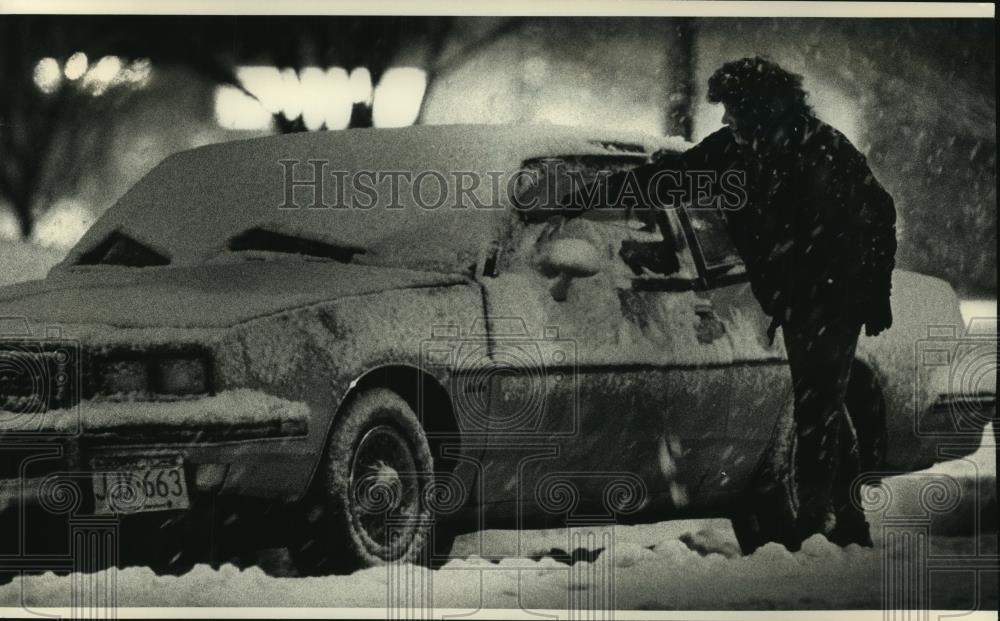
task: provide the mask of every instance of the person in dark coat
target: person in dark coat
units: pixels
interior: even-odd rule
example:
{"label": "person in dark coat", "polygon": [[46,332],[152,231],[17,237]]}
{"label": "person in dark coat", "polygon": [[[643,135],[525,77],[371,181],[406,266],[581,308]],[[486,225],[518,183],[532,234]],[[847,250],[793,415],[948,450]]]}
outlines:
{"label": "person in dark coat", "polygon": [[[745,202],[724,209],[732,239],[745,263],[754,295],[771,320],[768,332],[772,342],[777,328],[782,328],[794,388],[799,540],[819,531],[835,542],[872,545],[863,516],[845,496],[835,498],[835,480],[841,456],[856,455],[857,441],[846,415],[845,401],[855,350],[862,326],[871,337],[893,325],[889,300],[896,247],[894,203],[867,166],[866,158],[840,132],[814,116],[799,76],[760,56],[726,63],[708,81],[708,101],[724,105],[723,127],[683,154],[665,153],[650,164],[609,177],[607,196],[612,205],[624,186],[631,183],[649,205],[675,207],[676,195],[659,195],[665,186],[650,182],[666,171],[686,173],[736,171],[745,176]],[[583,208],[576,194],[568,207]],[[838,446],[843,436],[854,446]]]}

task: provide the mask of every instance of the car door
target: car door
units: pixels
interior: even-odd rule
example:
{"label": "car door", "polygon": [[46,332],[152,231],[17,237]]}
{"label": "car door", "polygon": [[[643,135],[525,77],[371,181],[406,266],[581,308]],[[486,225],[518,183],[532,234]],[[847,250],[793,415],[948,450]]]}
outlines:
{"label": "car door", "polygon": [[483,455],[483,502],[495,505],[507,504],[512,516],[521,517],[600,511],[587,505],[599,504],[607,488],[624,482],[638,489],[637,479],[623,467],[617,467],[612,456],[619,450],[613,432],[628,393],[616,381],[615,374],[628,359],[622,350],[623,315],[613,279],[612,258],[606,251],[600,253],[600,271],[595,275],[571,280],[565,300],[557,300],[552,291],[558,279],[540,269],[537,262],[540,253],[552,240],[583,239],[599,250],[605,243],[598,228],[585,219],[514,223],[507,246],[501,251],[495,274],[482,280],[493,364],[487,372],[491,398],[487,415],[489,432]]}
{"label": "car door", "polygon": [[792,391],[786,356],[780,329],[772,344],[766,333],[770,321],[752,294],[746,269],[729,234],[725,213],[717,208],[697,208],[681,207],[670,214],[672,222],[684,232],[683,241],[688,245],[700,278],[699,286],[710,303],[715,318],[722,325],[732,347],[732,359],[727,369],[729,391],[727,408],[729,413],[723,441],[717,444],[721,450],[713,467],[707,471],[702,490],[705,501],[737,492],[745,488],[773,438],[778,417],[792,407]]}
{"label": "car door", "polygon": [[[484,455],[485,501],[514,503],[519,514],[567,511],[607,511],[612,497],[652,500],[662,496],[679,509],[689,505],[718,454],[711,447],[725,436],[732,344],[713,315],[712,300],[696,291],[697,276],[689,253],[684,257],[689,272],[660,283],[635,273],[622,256],[624,242],[656,242],[658,233],[645,233],[635,215],[619,210],[588,212],[582,216],[516,223],[493,276],[483,281],[495,359],[504,362],[492,378],[491,431]],[[538,270],[536,259],[546,244],[559,239],[584,239],[596,249],[601,261],[599,274],[573,280],[564,301],[552,296],[553,277]],[[627,503],[627,510],[637,509],[638,502]],[[523,347],[525,335],[534,343]]]}
{"label": "car door", "polygon": [[617,249],[618,295],[624,314],[624,329],[629,335],[621,352],[634,383],[634,401],[627,423],[617,430],[621,437],[619,465],[641,473],[652,494],[665,496],[667,508],[684,509],[703,503],[703,483],[718,472],[718,463],[726,448],[728,418],[732,402],[733,339],[728,327],[719,316],[714,298],[706,292],[705,280],[676,215],[669,211],[657,211],[652,226],[649,218],[637,219],[635,211],[608,223],[609,246]]}

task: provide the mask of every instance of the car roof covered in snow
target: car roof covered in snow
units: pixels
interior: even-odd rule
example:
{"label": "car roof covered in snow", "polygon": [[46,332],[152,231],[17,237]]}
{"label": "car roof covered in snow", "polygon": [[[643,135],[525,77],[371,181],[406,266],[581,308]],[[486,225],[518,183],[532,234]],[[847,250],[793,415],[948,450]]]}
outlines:
{"label": "car roof covered in snow", "polygon": [[[510,204],[503,184],[490,183],[487,172],[511,174],[526,160],[557,155],[638,155],[665,148],[682,150],[690,146],[683,140],[558,126],[444,125],[383,129],[360,129],[292,134],[214,144],[174,154],[158,164],[101,217],[59,266],[77,265],[115,235],[125,236],[165,258],[172,265],[198,265],[225,253],[230,240],[253,229],[362,249],[418,247],[420,252],[440,253],[427,263],[447,271],[476,258],[484,243],[494,236],[500,216]],[[460,172],[480,174],[481,184],[462,200],[457,200]],[[387,172],[425,173],[420,183],[422,206],[413,197],[413,181],[388,178]],[[322,174],[322,193],[318,200],[312,187],[288,185],[289,173],[298,181],[311,179],[317,170]],[[446,182],[446,200],[442,200],[442,181]],[[392,193],[390,183],[395,183],[400,191]],[[368,173],[382,173],[381,180]],[[473,208],[476,202],[489,208]]]}

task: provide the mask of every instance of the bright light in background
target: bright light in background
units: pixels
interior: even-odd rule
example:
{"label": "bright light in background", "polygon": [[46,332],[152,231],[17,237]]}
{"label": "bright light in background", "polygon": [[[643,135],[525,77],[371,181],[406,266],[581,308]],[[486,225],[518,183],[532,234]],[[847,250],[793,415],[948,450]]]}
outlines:
{"label": "bright light in background", "polygon": [[222,86],[217,89],[215,102],[216,116],[221,127],[237,130],[266,130],[272,127],[272,114],[282,114],[286,119],[293,120],[301,116],[306,129],[313,131],[325,128],[333,130],[346,128],[349,124],[353,105],[357,103],[372,105],[373,124],[379,127],[398,127],[413,124],[418,118],[428,79],[424,70],[412,67],[394,67],[385,73],[375,89],[372,84],[370,71],[364,67],[358,67],[349,72],[343,67],[333,67],[325,70],[319,67],[305,67],[297,72],[290,68],[280,69],[264,66],[245,66],[237,69],[236,76],[249,95],[232,86]]}
{"label": "bright light in background", "polygon": [[282,74],[276,67],[266,66],[243,66],[236,69],[236,77],[250,95],[233,86],[222,86],[216,89],[215,107],[216,117],[220,126],[234,130],[271,130],[273,123],[272,115],[282,113],[287,95]]}
{"label": "bright light in background", "polygon": [[410,67],[395,67],[385,72],[374,91],[373,100],[373,124],[377,127],[401,127],[411,125],[417,120],[426,87],[426,72],[422,69]]}
{"label": "bright light in background", "polygon": [[54,203],[52,207],[38,218],[33,235],[34,241],[42,246],[68,249],[80,239],[93,222],[94,217],[90,210],[77,201],[70,199],[60,199]]}
{"label": "bright light in background", "polygon": [[76,52],[69,57],[63,69],[64,75],[68,80],[73,81],[78,79],[84,75],[88,68],[88,59],[85,53],[81,52]]}
{"label": "bright light in background", "polygon": [[82,79],[81,87],[88,90],[95,96],[100,95],[111,85],[118,75],[122,68],[122,61],[116,56],[104,56],[86,72]]}
{"label": "bright light in background", "polygon": [[282,103],[282,114],[286,119],[293,120],[299,117],[302,112],[302,100],[301,83],[295,70],[291,68],[286,68],[281,71],[282,87],[281,85]]}
{"label": "bright light in background", "polygon": [[229,85],[217,87],[215,94],[215,109],[217,122],[222,127],[233,130],[266,130],[271,128],[273,117],[271,113],[262,106],[261,102],[235,87]]}
{"label": "bright light in background", "polygon": [[300,95],[303,122],[307,130],[312,131],[321,129],[325,123],[326,103],[330,98],[329,84],[326,78],[326,73],[320,67],[306,67],[299,73]]}
{"label": "bright light in background", "polygon": [[325,122],[326,127],[333,130],[347,128],[350,122],[353,103],[349,89],[350,79],[346,69],[339,67],[334,67],[327,70],[326,74],[327,88],[331,95],[326,105]]}
{"label": "bright light in background", "polygon": [[997,299],[968,299],[960,301],[960,310],[967,327],[969,327],[972,320],[976,320],[976,328],[981,330],[992,326],[992,333],[995,334],[997,327]]}
{"label": "bright light in background", "polygon": [[47,94],[55,92],[59,87],[62,81],[62,73],[58,61],[50,57],[46,57],[38,61],[34,69],[33,79],[37,87],[43,92]]}
{"label": "bright light in background", "polygon": [[239,130],[266,130],[272,127],[272,115],[281,113],[287,119],[303,118],[303,122],[308,130],[347,128],[350,120],[352,106],[355,101],[368,102],[372,101],[371,73],[365,68],[357,68],[349,74],[343,67],[334,67],[325,70],[319,67],[305,67],[297,73],[289,67],[283,70],[266,66],[245,66],[237,69],[236,74],[241,84],[251,96],[231,86],[220,86],[216,92],[215,105],[216,117],[222,127]]}
{"label": "bright light in background", "polygon": [[19,239],[20,235],[20,229],[17,220],[11,210],[6,208],[0,207],[0,240],[12,240]]}
{"label": "bright light in background", "polygon": [[63,75],[70,83],[79,80],[79,88],[96,97],[105,93],[109,88],[123,86],[140,89],[148,85],[152,74],[152,62],[147,58],[136,59],[126,64],[117,56],[104,56],[95,64],[89,65],[85,54],[77,51],[67,59],[64,66],[60,67],[59,60],[49,57],[39,60],[34,69],[33,79],[37,87],[44,93],[53,93],[63,84]]}
{"label": "bright light in background", "polygon": [[283,85],[280,72],[276,67],[262,66],[244,66],[237,69],[236,76],[245,89],[254,95],[265,110],[273,115],[281,112],[283,99],[282,89]]}
{"label": "bright light in background", "polygon": [[364,67],[358,67],[351,71],[349,78],[350,82],[349,86],[352,103],[370,103],[372,96],[372,83],[370,71]]}
{"label": "bright light in background", "polygon": [[129,84],[136,88],[143,88],[148,85],[152,72],[152,62],[147,57],[134,60],[124,67],[121,70],[114,79],[114,84]]}

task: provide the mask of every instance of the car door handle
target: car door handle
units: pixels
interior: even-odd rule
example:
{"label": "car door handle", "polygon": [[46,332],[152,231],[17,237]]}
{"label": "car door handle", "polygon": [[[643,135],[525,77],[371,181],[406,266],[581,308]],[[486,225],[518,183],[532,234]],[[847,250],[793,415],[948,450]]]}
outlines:
{"label": "car door handle", "polygon": [[699,305],[695,307],[695,312],[699,319],[696,325],[696,335],[699,342],[704,344],[711,343],[725,335],[726,331],[725,326],[715,313],[714,309],[710,306],[704,305]]}

